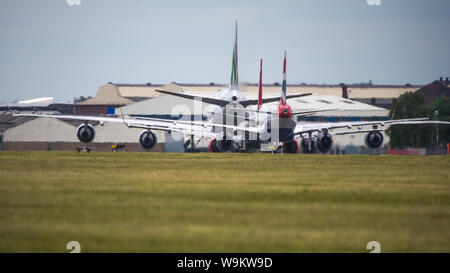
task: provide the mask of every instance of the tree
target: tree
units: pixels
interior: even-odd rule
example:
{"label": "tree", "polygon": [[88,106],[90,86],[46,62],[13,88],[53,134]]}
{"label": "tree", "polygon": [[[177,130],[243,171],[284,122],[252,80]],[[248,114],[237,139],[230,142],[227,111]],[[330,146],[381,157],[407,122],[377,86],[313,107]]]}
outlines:
{"label": "tree", "polygon": [[[390,144],[391,148],[423,147],[429,146],[432,142],[433,125],[395,125],[389,129],[388,134],[390,137]],[[423,117],[429,117],[432,112],[432,107],[426,104],[424,96],[420,93],[406,92],[397,99],[394,99],[391,107],[390,116],[394,119],[416,118]]]}
{"label": "tree", "polygon": [[[431,104],[433,114],[432,118],[434,119],[434,111],[438,111],[438,116],[439,120],[444,121],[450,121],[450,98],[444,95],[434,99]],[[450,143],[450,126],[439,126],[439,143],[443,144]],[[434,135],[435,137],[435,131],[433,131]]]}
{"label": "tree", "polygon": [[73,102],[74,103],[82,102],[83,101],[91,98],[91,96],[85,97],[86,96],[82,96],[78,97],[74,97]]}

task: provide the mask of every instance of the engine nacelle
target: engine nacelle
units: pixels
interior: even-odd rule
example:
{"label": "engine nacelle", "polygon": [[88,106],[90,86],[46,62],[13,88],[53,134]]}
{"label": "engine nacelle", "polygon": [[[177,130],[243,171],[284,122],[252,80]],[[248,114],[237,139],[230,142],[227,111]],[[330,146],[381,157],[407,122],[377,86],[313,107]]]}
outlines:
{"label": "engine nacelle", "polygon": [[291,154],[299,153],[300,147],[299,143],[297,139],[293,139],[292,141],[286,142],[283,143],[283,152],[286,153],[293,153]]}
{"label": "engine nacelle", "polygon": [[152,131],[146,130],[142,132],[139,138],[139,141],[142,147],[147,150],[151,149],[155,146],[157,142],[157,138],[155,134]]}
{"label": "engine nacelle", "polygon": [[365,140],[366,145],[371,148],[377,148],[381,146],[383,142],[384,138],[381,132],[379,131],[374,131],[370,132],[366,135]]}
{"label": "engine nacelle", "polygon": [[93,140],[95,136],[95,130],[93,126],[89,124],[81,124],[77,129],[77,136],[80,141],[86,143],[93,141]]}
{"label": "engine nacelle", "polygon": [[314,141],[311,139],[307,138],[303,138],[301,142],[301,146],[302,150],[303,153],[308,154],[314,153],[316,148],[315,141]]}
{"label": "engine nacelle", "polygon": [[214,138],[209,141],[208,150],[211,152],[223,152],[231,149],[232,147],[233,142],[230,140],[218,140]]}
{"label": "engine nacelle", "polygon": [[331,149],[333,144],[333,140],[331,135],[329,133],[323,134],[325,133],[321,133],[317,136],[316,143],[317,149],[322,153],[328,153]]}

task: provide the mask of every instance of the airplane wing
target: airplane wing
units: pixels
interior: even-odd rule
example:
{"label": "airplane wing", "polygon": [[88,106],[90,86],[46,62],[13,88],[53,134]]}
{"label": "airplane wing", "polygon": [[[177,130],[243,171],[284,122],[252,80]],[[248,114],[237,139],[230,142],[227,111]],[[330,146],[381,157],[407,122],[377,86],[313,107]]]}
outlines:
{"label": "airplane wing", "polygon": [[[381,121],[373,121],[353,122],[321,123],[298,123],[293,134],[297,135],[305,133],[318,132],[325,130],[328,130],[344,128],[352,129],[354,127],[369,126],[371,125],[376,127],[380,126],[383,127],[386,125],[392,126],[393,125],[406,125],[429,124],[437,124],[450,125],[450,122],[442,121],[433,121],[426,118],[416,118],[412,119],[404,119]],[[357,130],[353,130],[354,133],[361,132],[361,128]],[[351,133],[351,131],[347,131],[346,133]],[[376,128],[372,130],[376,130]]]}
{"label": "airplane wing", "polygon": [[211,123],[199,121],[191,121],[175,120],[151,118],[138,118],[110,117],[88,116],[66,115],[35,114],[13,114],[13,116],[41,117],[46,118],[52,118],[66,120],[74,120],[87,122],[92,121],[98,122],[102,124],[110,122],[113,123],[122,123],[130,128],[138,128],[154,130],[158,130],[172,132],[172,131],[199,137],[219,137],[222,133],[211,132],[211,127],[217,127],[240,131],[252,133],[256,133],[259,131],[254,127],[244,127],[229,125]]}
{"label": "airplane wing", "polygon": [[353,130],[345,131],[333,132],[329,133],[333,136],[340,135],[354,134],[361,133],[368,133],[376,131],[380,132],[382,130],[377,130],[371,129],[373,130],[356,130],[358,131]]}
{"label": "airplane wing", "polygon": [[238,131],[253,132],[259,132],[256,128],[250,127],[243,127],[230,125],[213,123],[201,121],[195,121],[177,120],[173,120],[156,118],[140,117],[136,117],[137,120],[152,121],[167,123],[174,125],[181,125],[196,126],[205,128],[218,127],[229,129],[233,129]]}

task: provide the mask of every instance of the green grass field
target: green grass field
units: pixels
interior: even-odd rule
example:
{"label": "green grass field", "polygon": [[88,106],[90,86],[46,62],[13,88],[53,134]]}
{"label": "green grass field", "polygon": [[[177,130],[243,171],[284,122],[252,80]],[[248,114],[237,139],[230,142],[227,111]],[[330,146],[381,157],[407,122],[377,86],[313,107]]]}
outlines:
{"label": "green grass field", "polygon": [[82,252],[366,252],[367,241],[380,241],[382,252],[450,252],[450,156],[351,156],[240,154],[97,153],[83,154],[68,152],[0,152],[0,252],[69,252],[65,248],[68,241],[80,241]]}

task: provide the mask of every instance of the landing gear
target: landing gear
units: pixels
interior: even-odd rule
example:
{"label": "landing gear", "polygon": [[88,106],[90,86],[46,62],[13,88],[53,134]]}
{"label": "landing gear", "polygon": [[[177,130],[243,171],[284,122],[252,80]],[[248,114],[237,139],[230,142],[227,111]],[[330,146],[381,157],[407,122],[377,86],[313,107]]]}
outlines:
{"label": "landing gear", "polygon": [[90,147],[86,146],[82,146],[80,147],[76,147],[76,150],[80,153],[82,152],[91,153],[89,152],[93,149]]}
{"label": "landing gear", "polygon": [[315,153],[316,148],[312,137],[312,133],[310,132],[307,137],[304,137],[302,136],[301,144],[302,152],[306,154],[310,154]]}

